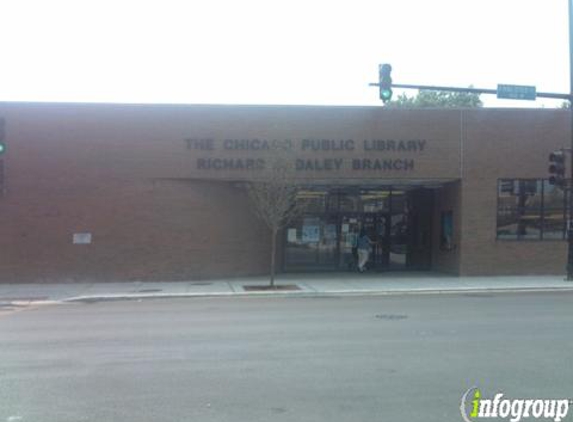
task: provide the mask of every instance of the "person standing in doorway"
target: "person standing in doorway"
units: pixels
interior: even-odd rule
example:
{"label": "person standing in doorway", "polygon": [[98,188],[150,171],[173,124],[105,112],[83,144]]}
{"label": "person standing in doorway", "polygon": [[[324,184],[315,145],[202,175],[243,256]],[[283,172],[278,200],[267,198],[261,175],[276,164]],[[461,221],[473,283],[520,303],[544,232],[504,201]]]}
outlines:
{"label": "person standing in doorway", "polygon": [[358,252],[358,269],[360,273],[366,271],[365,266],[369,259],[371,248],[376,242],[373,242],[368,236],[365,230],[362,229],[359,236],[357,244]]}

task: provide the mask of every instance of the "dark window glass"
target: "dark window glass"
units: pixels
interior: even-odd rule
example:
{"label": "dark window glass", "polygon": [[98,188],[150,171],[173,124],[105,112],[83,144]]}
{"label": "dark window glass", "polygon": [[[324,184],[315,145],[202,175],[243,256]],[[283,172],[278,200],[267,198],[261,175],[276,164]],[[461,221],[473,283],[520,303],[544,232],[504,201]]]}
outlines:
{"label": "dark window glass", "polygon": [[564,199],[562,191],[549,184],[546,180],[534,179],[502,179],[498,181],[497,239],[521,239],[525,240],[546,239],[564,239]]}
{"label": "dark window glass", "polygon": [[331,191],[333,192],[329,192],[326,198],[327,204],[326,202],[327,210],[327,211],[332,213],[334,212],[338,212],[339,208],[339,192],[335,191]]}
{"label": "dark window glass", "polygon": [[297,200],[303,202],[305,212],[312,213],[324,213],[326,208],[326,202],[327,192],[323,191],[305,190],[299,192],[297,196]]}
{"label": "dark window glass", "polygon": [[340,194],[339,201],[340,211],[347,212],[360,212],[362,206],[360,196],[354,193],[348,192],[343,192]]}
{"label": "dark window glass", "polygon": [[392,206],[391,214],[401,213],[407,213],[408,209],[408,201],[407,196],[405,191],[399,190],[393,190],[391,196],[392,194],[392,200],[391,198],[392,203],[391,208]]}
{"label": "dark window glass", "polygon": [[544,189],[544,208],[559,209],[563,211],[564,201],[565,199],[563,190],[552,185],[546,180],[545,180],[543,185]]}
{"label": "dark window glass", "polygon": [[519,218],[517,208],[514,203],[503,203],[502,206],[498,205],[497,222],[497,237],[500,239],[518,239],[518,224]]}
{"label": "dark window glass", "polygon": [[390,190],[364,190],[366,191],[361,191],[360,195],[362,207],[362,211],[366,213],[379,212],[388,212],[390,209]]}
{"label": "dark window glass", "polygon": [[518,223],[518,237],[522,239],[541,239],[541,209],[530,209],[522,208],[520,213],[520,217]]}

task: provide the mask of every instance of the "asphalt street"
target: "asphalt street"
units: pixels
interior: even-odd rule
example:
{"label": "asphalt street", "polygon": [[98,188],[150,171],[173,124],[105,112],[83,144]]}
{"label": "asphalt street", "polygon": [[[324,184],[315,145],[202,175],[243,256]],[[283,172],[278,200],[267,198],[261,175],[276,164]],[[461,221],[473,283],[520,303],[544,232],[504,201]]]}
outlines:
{"label": "asphalt street", "polygon": [[[573,398],[573,293],[554,293],[423,295],[356,297],[273,298],[269,297],[166,299],[80,303],[4,310],[0,315],[0,422],[169,421],[461,421],[460,402],[465,390],[477,385],[485,398],[501,390],[508,398]],[[566,420],[573,420],[573,410]]]}

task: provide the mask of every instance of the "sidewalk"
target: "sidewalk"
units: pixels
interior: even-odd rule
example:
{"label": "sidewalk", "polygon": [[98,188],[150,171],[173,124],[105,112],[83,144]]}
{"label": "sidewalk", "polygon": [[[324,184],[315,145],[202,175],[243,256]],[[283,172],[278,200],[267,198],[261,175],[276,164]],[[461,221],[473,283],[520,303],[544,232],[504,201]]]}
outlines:
{"label": "sidewalk", "polygon": [[179,297],[255,296],[309,296],[352,295],[427,294],[496,292],[553,291],[573,291],[573,282],[564,281],[564,276],[511,276],[489,277],[456,277],[434,273],[373,273],[369,274],[347,273],[323,273],[313,274],[282,274],[277,277],[276,285],[294,285],[293,290],[246,290],[244,286],[264,286],[269,284],[268,277],[257,277],[195,281],[165,282],[125,282],[46,284],[0,284],[0,305],[4,304],[59,303],[64,302]]}

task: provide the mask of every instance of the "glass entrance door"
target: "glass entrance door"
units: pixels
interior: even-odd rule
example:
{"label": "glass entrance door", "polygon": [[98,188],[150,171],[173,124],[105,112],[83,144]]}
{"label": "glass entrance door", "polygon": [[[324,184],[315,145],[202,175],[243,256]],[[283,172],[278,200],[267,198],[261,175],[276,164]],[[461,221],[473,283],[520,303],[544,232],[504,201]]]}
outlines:
{"label": "glass entrance door", "polygon": [[321,270],[334,269],[338,261],[338,220],[336,216],[323,215],[321,216],[306,216],[294,222],[286,231],[287,241],[285,249],[285,262],[291,270]]}
{"label": "glass entrance door", "polygon": [[[372,270],[400,270],[413,267],[412,228],[416,229],[416,214],[410,213],[410,202],[417,206],[411,191],[393,189],[381,190],[356,190],[324,194],[320,203],[324,210],[313,209],[286,228],[286,241],[284,251],[284,267],[286,271],[329,270],[355,270],[357,265],[357,240],[361,230],[365,231],[376,244],[372,246],[368,267]],[[417,213],[432,215],[425,209]]]}
{"label": "glass entrance door", "polygon": [[389,225],[390,220],[387,214],[383,213],[364,213],[353,215],[343,215],[341,218],[341,234],[339,247],[341,252],[340,269],[356,269],[357,257],[357,252],[356,248],[358,237],[363,229],[371,240],[377,243],[372,246],[369,260],[367,266],[370,269],[377,269],[382,270],[387,268],[389,262],[390,250]]}
{"label": "glass entrance door", "polygon": [[388,230],[388,247],[389,251],[388,258],[388,270],[398,270],[405,269],[408,263],[410,227],[409,216],[409,199],[407,193],[403,191],[395,190],[392,193],[391,209],[387,217],[389,219]]}
{"label": "glass entrance door", "polygon": [[340,234],[339,249],[340,253],[339,264],[339,268],[343,270],[352,270],[356,268],[358,259],[356,246],[360,229],[360,218],[356,215],[342,215],[340,219]]}
{"label": "glass entrance door", "polygon": [[367,213],[362,215],[362,229],[375,244],[371,246],[370,257],[366,268],[381,270],[385,269],[388,264],[388,221],[387,214],[383,213]]}
{"label": "glass entrance door", "polygon": [[408,250],[409,242],[407,216],[404,212],[400,212],[387,217],[390,221],[390,225],[388,237],[388,247],[389,251],[388,256],[388,264],[387,266],[389,270],[398,270],[405,269],[407,264]]}

